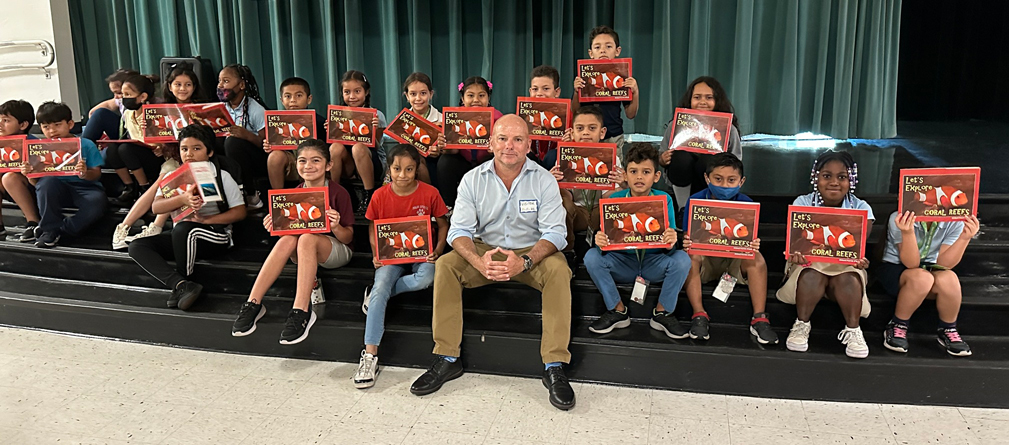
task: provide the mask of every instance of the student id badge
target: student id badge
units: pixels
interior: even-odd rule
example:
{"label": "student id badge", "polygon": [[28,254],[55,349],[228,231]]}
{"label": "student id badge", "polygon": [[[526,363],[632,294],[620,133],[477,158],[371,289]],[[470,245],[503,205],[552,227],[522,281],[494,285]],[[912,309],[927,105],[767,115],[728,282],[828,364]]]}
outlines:
{"label": "student id badge", "polygon": [[640,276],[636,276],[635,283],[631,295],[631,301],[640,305],[644,305],[644,300],[648,290],[649,282]]}
{"label": "student id badge", "polygon": [[534,213],[538,211],[538,201],[534,199],[532,200],[519,200],[520,209],[520,213]]}
{"label": "student id badge", "polygon": [[728,273],[723,273],[723,274],[718,284],[714,290],[712,296],[722,302],[726,303],[734,288],[737,282],[737,279]]}

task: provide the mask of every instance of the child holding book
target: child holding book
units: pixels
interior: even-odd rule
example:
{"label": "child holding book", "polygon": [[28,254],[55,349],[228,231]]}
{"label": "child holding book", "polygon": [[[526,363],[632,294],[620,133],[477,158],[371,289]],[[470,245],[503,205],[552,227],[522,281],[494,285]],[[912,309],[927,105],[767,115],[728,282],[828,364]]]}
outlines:
{"label": "child holding book", "polygon": [[[26,230],[17,239],[22,242],[34,242],[40,217],[34,193],[30,191],[30,185],[27,178],[19,172],[8,172],[0,175],[0,198],[6,195],[16,202],[27,220]],[[23,100],[9,100],[0,105],[0,136],[7,136],[26,135],[29,140],[36,138],[28,133],[35,121],[35,112],[31,104]],[[0,237],[7,233],[0,213]]]}
{"label": "child holding book", "polygon": [[[632,100],[620,102],[601,102],[597,104],[603,112],[604,118],[604,126],[608,129],[603,142],[617,144],[618,157],[623,159],[624,138],[623,121],[621,117],[621,108],[629,119],[634,119],[639,108],[640,96],[639,88],[634,77],[628,77],[623,84],[632,91]],[[617,32],[608,26],[597,26],[590,31],[589,37],[590,45],[588,51],[589,59],[613,59],[618,58],[622,50]],[[572,97],[572,108],[576,110],[579,108],[579,91],[586,86],[584,79],[576,75],[573,85],[575,93]]]}
{"label": "child holding book", "polygon": [[265,136],[265,107],[260,96],[257,82],[248,66],[234,64],[225,66],[220,72],[217,93],[218,99],[225,103],[227,110],[235,123],[224,143],[225,154],[239,165],[246,203],[249,210],[256,210],[263,206],[255,180],[268,177],[267,164],[267,153],[262,149]]}
{"label": "child holding book", "polygon": [[893,351],[907,353],[909,346],[907,335],[910,318],[926,298],[935,300],[939,319],[937,334],[938,343],[952,356],[970,356],[973,352],[957,331],[957,320],[962,299],[961,287],[958,276],[952,269],[958,265],[968,245],[979,229],[979,220],[973,214],[963,221],[929,222],[917,222],[915,213],[908,211],[901,214],[895,212],[889,217],[887,242],[879,272],[879,280],[886,292],[897,299],[894,315],[884,331],[884,346]]}
{"label": "child holding book", "polygon": [[[748,285],[753,312],[750,322],[750,333],[759,344],[778,344],[778,335],[770,328],[769,315],[765,312],[767,292],[767,266],[759,250],[760,238],[754,238],[750,243],[755,255],[754,259],[733,259],[691,254],[691,269],[685,283],[687,296],[693,311],[689,335],[692,339],[709,340],[709,318],[703,306],[701,284],[717,280],[724,274],[728,274],[739,283]],[[705,178],[708,185],[706,189],[691,196],[686,203],[683,224],[684,230],[689,229],[690,213],[690,200],[695,199],[753,202],[751,198],[739,191],[745,182],[744,167],[741,161],[731,153],[721,153],[712,156],[708,163]],[[689,232],[685,232],[682,248],[687,251],[692,245]]]}
{"label": "child holding book", "polygon": [[[296,150],[272,150],[268,138],[263,139],[263,148],[267,155],[267,169],[271,189],[283,189],[287,183],[297,182],[301,180],[296,167]],[[298,77],[292,77],[284,80],[280,85],[280,99],[284,110],[306,110],[312,102],[311,88],[307,81]],[[319,114],[315,112],[315,127],[317,139],[326,139],[321,136],[326,127],[326,120]]]}
{"label": "child holding book", "polygon": [[[122,192],[118,197],[111,199],[112,203],[120,207],[132,206],[139,196],[147,191],[151,185],[150,179],[157,177],[164,158],[161,152],[161,144],[143,145],[132,143],[113,143],[106,148],[106,166],[115,170],[124,185]],[[142,116],[141,107],[154,99],[155,85],[150,78],[140,75],[134,75],[124,78],[122,85],[122,101],[124,108],[121,121],[126,132],[124,136],[143,143]]]}
{"label": "child holding book", "polygon": [[[388,160],[391,182],[376,191],[365,216],[371,221],[369,232],[369,239],[372,245],[374,265],[376,269],[374,284],[370,292],[366,290],[362,308],[367,316],[365,331],[365,348],[362,352],[358,370],[353,379],[357,388],[367,388],[373,386],[378,373],[378,348],[384,332],[385,314],[388,300],[395,295],[427,288],[433,285],[436,259],[444,252],[449,223],[446,217],[448,210],[435,188],[416,179],[417,168],[421,163],[421,157],[414,147],[404,144],[398,144],[390,151]],[[425,215],[436,218],[436,236],[432,233],[432,241],[437,240],[426,262],[400,265],[382,265],[378,260],[378,248],[375,244],[375,220]]]}
{"label": "child holding book", "polygon": [[[382,111],[376,109],[377,113],[371,124],[376,127],[374,135],[375,147],[368,147],[363,143],[354,143],[349,150],[343,143],[333,143],[330,147],[331,154],[334,164],[331,174],[331,179],[339,183],[342,178],[350,178],[356,171],[362,182],[364,190],[364,196],[356,212],[362,213],[366,210],[373,193],[381,180],[383,168],[378,153],[378,148],[382,142],[384,129],[388,126],[386,117]],[[349,107],[364,108],[371,108],[371,88],[370,83],[362,71],[351,70],[344,73],[341,82],[341,105]]]}
{"label": "child holding book", "polygon": [[[798,352],[805,352],[808,348],[808,341],[811,328],[810,317],[819,301],[824,298],[837,302],[844,317],[846,326],[837,337],[845,347],[846,356],[854,358],[867,358],[869,350],[859,325],[861,317],[868,317],[871,308],[865,291],[869,261],[863,257],[854,265],[838,264],[808,261],[800,252],[785,252],[789,257],[785,272],[786,281],[776,294],[777,299],[785,303],[796,305],[797,317],[786,340],[787,349]],[[812,168],[811,179],[814,191],[796,198],[792,205],[867,210],[869,226],[875,220],[869,204],[856,197],[854,193],[858,180],[857,165],[851,155],[845,152],[826,151],[817,158]],[[871,233],[871,227],[866,227],[866,233]]]}
{"label": "child holding book", "polygon": [[[438,158],[438,189],[444,199],[447,206],[451,209],[455,204],[458,187],[464,175],[477,165],[491,158],[490,150],[453,150],[444,151]],[[493,91],[493,85],[482,77],[474,76],[466,79],[458,88],[460,96],[459,107],[491,107],[490,102]],[[502,113],[495,109],[493,113],[493,120],[501,117]]]}
{"label": "child holding book", "polygon": [[[328,177],[332,164],[328,147],[324,140],[308,139],[300,143],[297,152],[297,172],[304,181],[298,188],[328,187],[329,208],[325,211],[330,223],[331,232],[322,234],[285,235],[280,238],[265,261],[257,278],[247,301],[240,310],[232,329],[232,335],[238,337],[247,336],[256,330],[256,322],[267,313],[262,301],[266,293],[280,275],[289,258],[298,266],[297,285],[294,302],[280,337],[280,344],[287,345],[297,344],[306,339],[317,318],[312,308],[313,294],[323,292],[317,278],[317,268],[334,269],[346,265],[352,257],[352,250],[354,215],[348,192],[335,181],[330,181]],[[263,221],[264,227],[269,231],[273,229],[273,218],[268,214]]]}
{"label": "child holding book", "polygon": [[[41,216],[36,235],[35,246],[49,248],[56,246],[63,235],[78,236],[103,215],[106,207],[106,196],[100,180],[103,161],[101,153],[91,140],[80,138],[80,158],[76,162],[76,176],[50,176],[27,179],[27,184],[15,179],[4,184],[13,197],[20,196],[24,199],[24,189],[35,194]],[[70,108],[64,103],[46,102],[39,106],[36,118],[46,139],[75,138],[70,132],[74,124]],[[20,174],[26,177],[34,171],[25,158]],[[70,217],[64,217],[63,209],[67,207],[75,207],[79,210]],[[21,208],[27,205],[16,201]]]}
{"label": "child holding book", "polygon": [[[530,76],[529,97],[540,98],[559,98],[561,93],[559,73],[556,68],[546,65],[541,65],[533,69]],[[556,152],[557,148],[557,141],[549,140],[532,140],[530,155],[533,159],[546,169],[552,169],[556,163],[557,156]],[[566,130],[566,134],[570,131]]]}
{"label": "child holding book", "polygon": [[[233,245],[231,224],[246,218],[246,208],[238,185],[228,171],[222,170],[214,154],[215,134],[211,128],[200,124],[192,124],[182,129],[178,135],[180,157],[183,163],[212,161],[216,170],[217,184],[223,201],[205,205],[199,193],[194,188],[167,199],[160,191],[151,206],[155,214],[169,214],[186,206],[196,210],[191,216],[175,225],[171,232],[135,240],[129,247],[129,255],[145,271],[172,291],[167,307],[188,310],[200,296],[203,286],[188,279],[192,274],[197,259],[215,256],[225,252]],[[170,258],[175,261],[175,268],[170,267],[166,261]]]}
{"label": "child holding book", "polygon": [[[404,96],[410,106],[410,110],[434,124],[441,126],[443,122],[442,113],[430,104],[434,94],[433,84],[429,76],[420,72],[414,72],[407,77],[403,85]],[[422,181],[437,186],[437,158],[441,153],[445,143],[443,136],[439,136],[437,142],[431,146],[427,157],[418,170],[418,178]]]}
{"label": "child holding book", "polygon": [[616,284],[634,283],[637,275],[651,282],[662,281],[660,296],[649,325],[672,339],[682,339],[688,336],[688,330],[678,321],[673,313],[681,289],[690,269],[690,258],[685,252],[674,249],[677,238],[674,212],[671,199],[668,194],[651,187],[661,179],[657,150],[649,143],[632,143],[627,153],[625,174],[628,188],[614,193],[610,198],[657,196],[664,197],[667,202],[669,225],[662,234],[662,243],[670,244],[670,248],[626,251],[602,251],[601,248],[609,245],[610,241],[605,231],[598,231],[595,236],[596,248],[590,249],[585,256],[584,262],[590,276],[602,295],[607,311],[590,325],[589,330],[594,333],[603,334],[630,326],[628,311],[621,299]]}

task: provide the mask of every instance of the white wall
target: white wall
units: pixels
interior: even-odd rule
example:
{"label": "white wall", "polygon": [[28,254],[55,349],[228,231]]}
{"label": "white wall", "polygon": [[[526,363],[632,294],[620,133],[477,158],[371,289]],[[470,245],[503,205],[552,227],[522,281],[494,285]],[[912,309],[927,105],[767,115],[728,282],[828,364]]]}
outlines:
{"label": "white wall", "polygon": [[[0,102],[12,99],[24,99],[36,107],[43,102],[53,100],[65,102],[74,112],[75,119],[79,120],[82,116],[79,103],[68,7],[67,0],[2,0],[5,10],[0,15],[0,42],[15,40],[46,40],[55,47],[56,59],[53,65],[48,68],[49,78],[40,70],[0,70]],[[49,57],[42,55],[39,48],[32,46],[0,47],[0,66],[11,65],[35,65],[47,62]]]}

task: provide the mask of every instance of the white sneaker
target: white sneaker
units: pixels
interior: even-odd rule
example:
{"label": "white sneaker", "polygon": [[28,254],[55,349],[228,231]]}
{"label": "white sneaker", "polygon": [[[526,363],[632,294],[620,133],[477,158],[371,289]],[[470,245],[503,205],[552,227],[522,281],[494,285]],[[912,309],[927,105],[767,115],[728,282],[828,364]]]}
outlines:
{"label": "white sneaker", "polygon": [[311,294],[311,304],[322,304],[326,302],[323,289],[322,289],[320,281],[317,278]]}
{"label": "white sneaker", "polygon": [[130,226],[125,224],[118,224],[115,229],[112,240],[112,246],[113,250],[119,250],[126,249],[128,246],[126,240],[128,236],[129,232]]}
{"label": "white sneaker", "polygon": [[247,210],[257,210],[263,207],[263,203],[259,196],[258,191],[256,194],[247,196],[245,198]]}
{"label": "white sneaker", "polygon": [[841,331],[837,337],[839,341],[846,346],[845,352],[848,357],[855,358],[865,358],[868,356],[869,350],[860,327],[852,328],[847,328],[847,327]]}
{"label": "white sneaker", "polygon": [[364,297],[362,305],[362,310],[365,315],[369,314],[368,313],[369,306],[371,293],[370,292],[370,286],[367,286],[364,292]]}
{"label": "white sneaker", "polygon": [[808,322],[803,322],[797,319],[793,325],[786,341],[786,346],[788,350],[799,352],[806,352],[808,348],[808,341],[811,328],[811,324]]}
{"label": "white sneaker", "polygon": [[159,235],[163,231],[162,227],[158,226],[153,222],[148,225],[143,227],[142,231],[138,234],[133,236],[127,236],[125,240],[128,243],[132,242],[137,239]]}
{"label": "white sneaker", "polygon": [[356,388],[363,389],[374,386],[376,378],[379,372],[379,367],[377,362],[378,357],[363,350],[362,351],[358,369],[353,379]]}

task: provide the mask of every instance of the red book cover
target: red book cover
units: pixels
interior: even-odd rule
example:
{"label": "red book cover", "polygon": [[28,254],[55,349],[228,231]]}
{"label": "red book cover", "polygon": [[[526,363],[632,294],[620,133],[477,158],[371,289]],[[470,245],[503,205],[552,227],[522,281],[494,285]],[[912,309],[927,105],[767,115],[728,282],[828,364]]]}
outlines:
{"label": "red book cover", "polygon": [[673,124],[670,130],[670,146],[665,148],[707,154],[714,154],[727,151],[729,135],[731,130],[733,114],[729,113],[713,112],[681,108],[675,108]]}
{"label": "red book cover", "polygon": [[24,159],[26,135],[16,135],[12,136],[4,136],[0,137],[0,173],[11,172],[20,172]]}
{"label": "red book cover", "polygon": [[144,141],[148,143],[171,142],[177,142],[177,137],[182,128],[189,125],[189,116],[179,104],[147,104],[142,106],[142,114],[141,125]]}
{"label": "red book cover", "polygon": [[631,89],[625,86],[625,80],[633,76],[632,71],[632,59],[628,58],[618,59],[585,59],[577,61],[578,75],[585,81],[585,86],[578,91],[579,102],[629,101],[633,99]]}
{"label": "red book cover", "polygon": [[439,136],[442,134],[442,129],[437,125],[427,120],[409,109],[403,109],[389,125],[384,132],[394,139],[402,143],[414,146],[421,154],[426,157],[431,147],[435,145]]}
{"label": "red book cover", "polygon": [[493,117],[494,109],[490,107],[447,107],[442,110],[446,145],[445,149],[489,149],[491,133],[494,121]]}
{"label": "red book cover", "polygon": [[311,110],[294,110],[290,111],[265,111],[266,125],[266,135],[272,150],[295,150],[301,141],[316,137],[315,111]]}
{"label": "red book cover", "polygon": [[687,229],[691,242],[691,249],[687,250],[688,254],[716,257],[750,259],[755,259],[755,252],[749,245],[757,237],[760,203],[717,200],[691,199],[688,211],[690,216]]}
{"label": "red book cover", "polygon": [[272,236],[295,235],[310,233],[326,233],[331,231],[329,218],[326,213],[329,201],[327,187],[319,187],[317,188],[299,188],[270,190],[268,194],[268,201],[270,205],[270,216],[273,225]]}
{"label": "red book cover", "polygon": [[217,137],[225,137],[230,135],[230,128],[236,124],[227,109],[224,103],[210,103],[206,104],[194,104],[184,105],[183,109],[187,112],[187,116],[190,124],[195,123],[200,123],[208,126],[215,131]]}
{"label": "red book cover", "polygon": [[902,213],[906,211],[914,211],[917,221],[922,222],[965,220],[968,216],[977,214],[979,187],[980,167],[955,167],[945,168],[900,169],[901,192],[898,211]]}
{"label": "red book cover", "polygon": [[529,122],[533,126],[529,137],[535,140],[553,140],[560,141],[563,137],[564,131],[571,126],[571,105],[569,100],[556,98],[546,98],[518,97],[517,102],[516,114]]}
{"label": "red book cover", "polygon": [[665,196],[648,196],[644,197],[608,198],[600,199],[600,208],[601,230],[604,230],[611,244],[601,250],[619,250],[657,248],[669,248],[670,244],[661,243],[663,233],[669,226],[667,201]]}
{"label": "red book cover", "polygon": [[25,147],[27,162],[31,167],[32,173],[27,174],[27,178],[36,178],[48,176],[78,176],[76,165],[81,158],[81,146],[79,138],[65,138],[61,139],[51,139],[25,140]]}
{"label": "red book cover", "polygon": [[868,223],[868,210],[863,210],[789,205],[788,210],[789,230],[786,239],[786,257],[795,252],[803,254],[809,261],[845,264],[854,264],[865,256],[866,235]]}
{"label": "red book cover", "polygon": [[377,109],[329,105],[327,109],[327,117],[328,127],[327,142],[351,145],[358,143],[363,143],[369,147],[375,147],[377,127],[373,123],[377,117]]}
{"label": "red book cover", "polygon": [[594,143],[560,142],[558,146],[557,164],[563,176],[562,180],[557,184],[562,188],[600,190],[612,190],[617,186],[609,180],[609,173],[616,167],[616,144],[608,143]]}
{"label": "red book cover", "polygon": [[432,236],[431,221],[430,216],[414,216],[401,218],[382,219],[374,221],[375,227],[375,243],[378,261],[383,265],[415,263],[425,262],[431,251]]}
{"label": "red book cover", "polygon": [[[159,188],[164,199],[171,198],[184,193],[197,187],[197,181],[188,163],[184,163],[179,168],[164,176],[159,184]],[[194,209],[187,205],[175,210],[171,212],[172,222],[178,222],[186,219],[194,213]]]}

